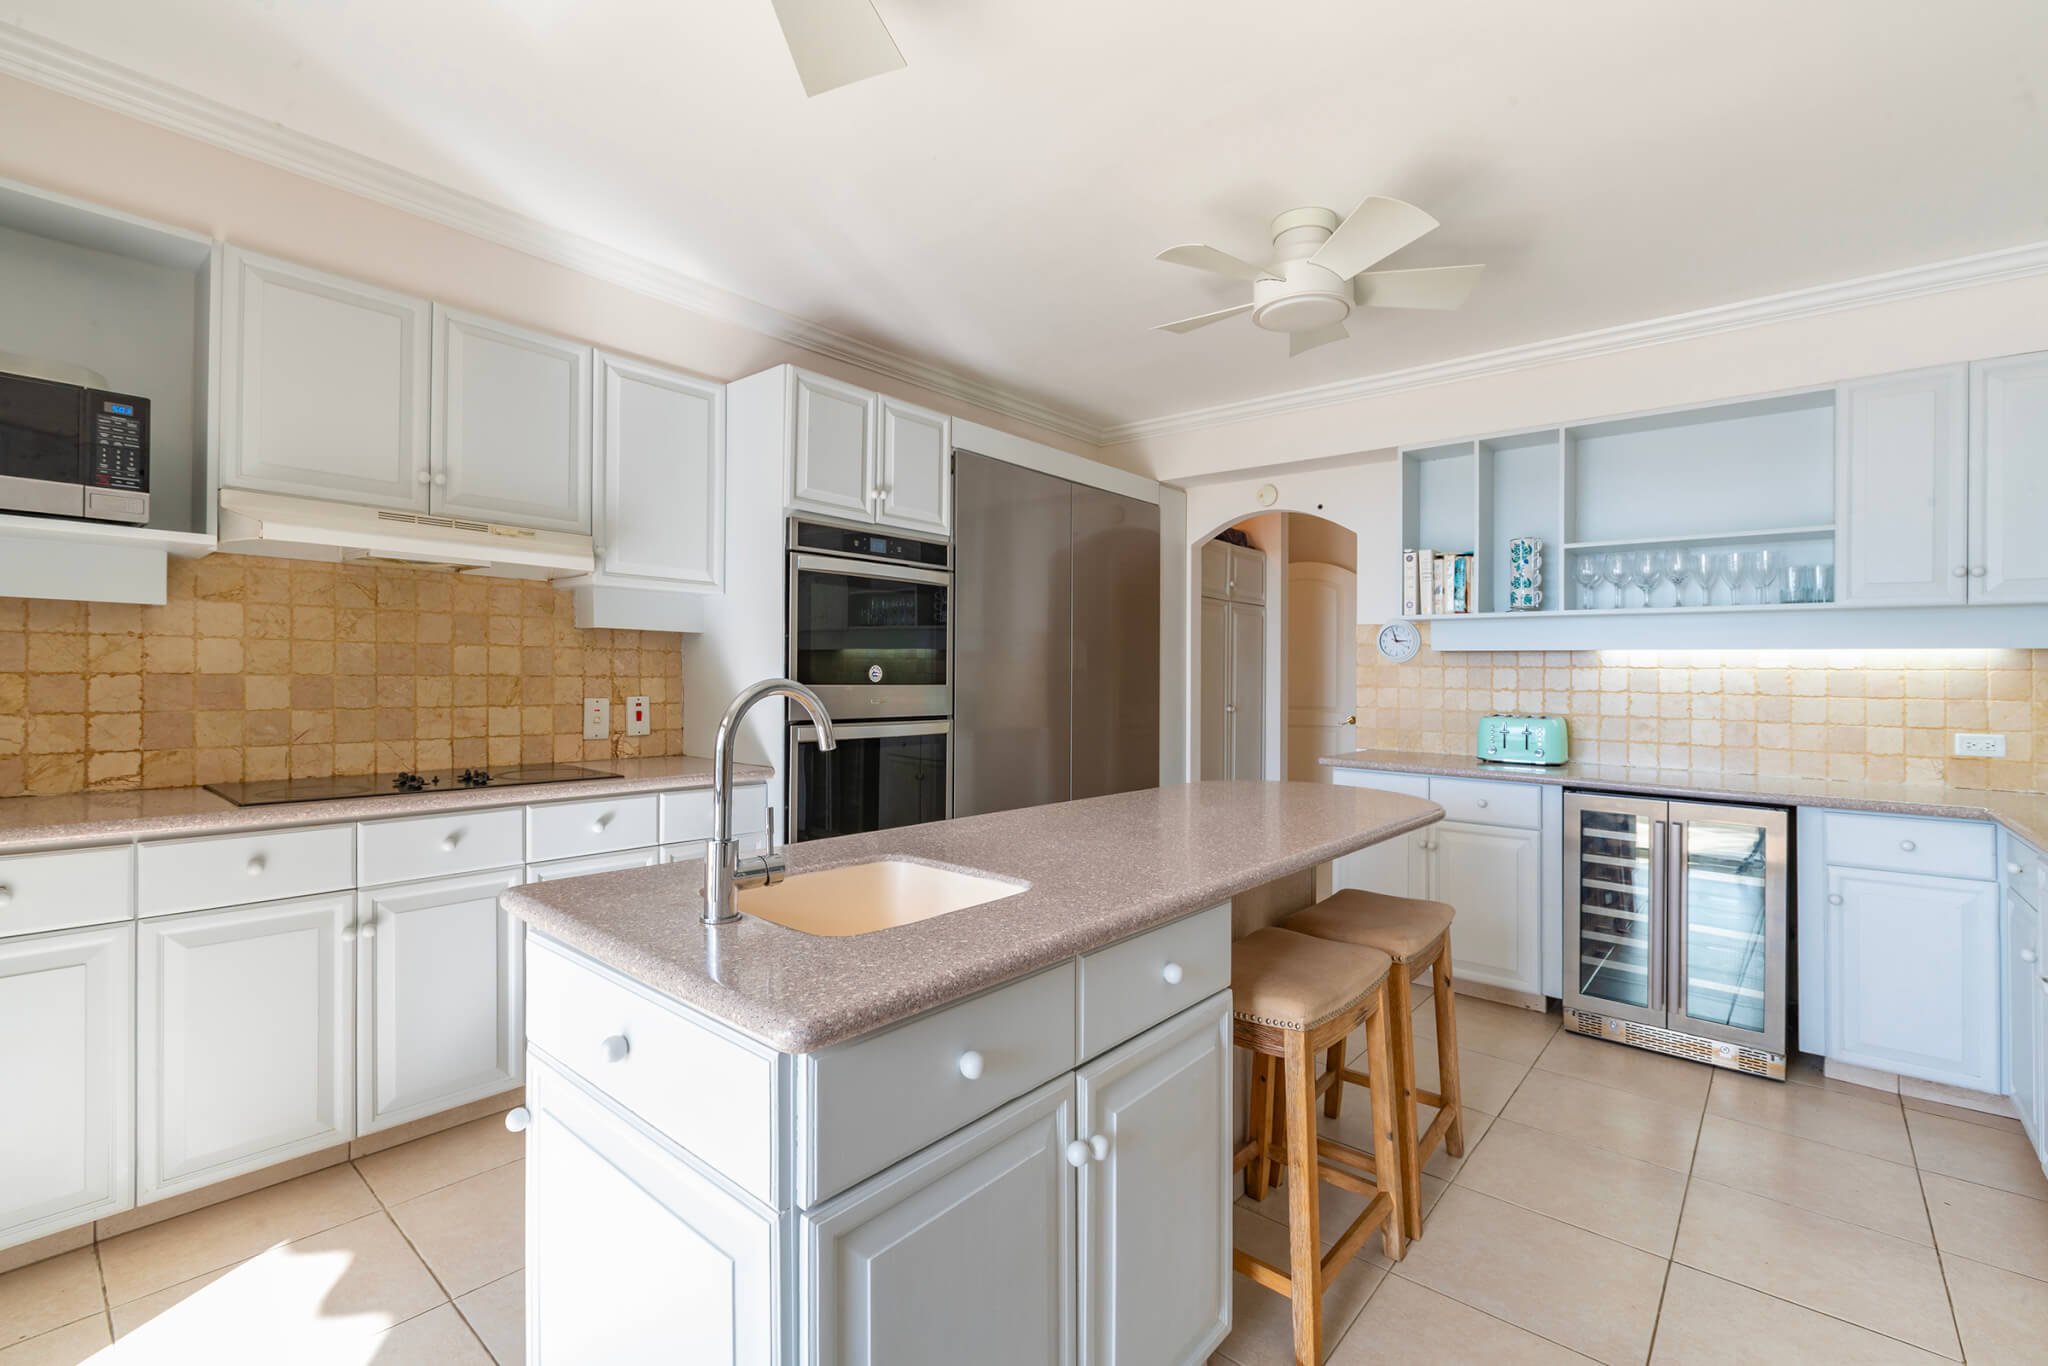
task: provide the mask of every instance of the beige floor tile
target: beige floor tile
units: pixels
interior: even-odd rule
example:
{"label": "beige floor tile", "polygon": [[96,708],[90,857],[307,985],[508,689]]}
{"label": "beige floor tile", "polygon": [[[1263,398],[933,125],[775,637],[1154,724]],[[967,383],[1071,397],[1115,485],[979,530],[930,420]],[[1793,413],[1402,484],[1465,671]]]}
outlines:
{"label": "beige floor tile", "polygon": [[373,1342],[372,1354],[363,1359],[371,1366],[492,1366],[492,1358],[452,1304],[444,1304],[381,1332]]}
{"label": "beige floor tile", "polygon": [[1784,1084],[1717,1070],[1708,1102],[1708,1112],[1907,1165],[1913,1161],[1902,1111],[1895,1097],[1879,1097],[1865,1090],[1859,1096],[1823,1088]]}
{"label": "beige floor tile", "polygon": [[1872,1088],[1845,1080],[1826,1076],[1823,1070],[1826,1060],[1816,1055],[1808,1054],[1797,1054],[1787,1068],[1787,1081],[1853,1097],[1889,1103],[1896,1093],[1895,1087]]}
{"label": "beige floor tile", "polygon": [[104,1310],[98,1263],[93,1248],[85,1247],[0,1275],[0,1348],[31,1338]]}
{"label": "beige floor tile", "polygon": [[1932,1248],[1697,1178],[1691,1182],[1676,1248],[1677,1262],[1948,1357],[1959,1358],[1958,1344],[1938,1263]]}
{"label": "beige floor tile", "polygon": [[506,1130],[502,1116],[492,1115],[355,1160],[356,1167],[386,1208],[524,1157],[524,1135]]}
{"label": "beige floor tile", "polygon": [[493,1282],[458,1299],[456,1305],[498,1366],[524,1366],[525,1309],[524,1270]]}
{"label": "beige floor tile", "polygon": [[1445,1194],[1425,1237],[1412,1244],[1398,1275],[1490,1315],[1612,1366],[1643,1363],[1649,1350],[1666,1263],[1660,1258],[1457,1185]]}
{"label": "beige floor tile", "polygon": [[1704,1104],[1712,1079],[1713,1069],[1703,1064],[1666,1056],[1588,1036],[1560,1031],[1534,1064],[1537,1068],[1626,1091],[1697,1113]]}
{"label": "beige floor tile", "polygon": [[1947,1359],[1846,1322],[1680,1265],[1673,1265],[1666,1290],[1650,1366],[1842,1366],[1934,1366]]}
{"label": "beige floor tile", "polygon": [[[1325,1248],[1333,1245],[1337,1238],[1364,1209],[1368,1202],[1366,1197],[1324,1182],[1319,1191],[1319,1240]],[[1238,1209],[1285,1228],[1288,1220],[1288,1193],[1286,1187],[1270,1188],[1262,1201],[1254,1202],[1241,1195],[1237,1202]]]}
{"label": "beige floor tile", "polygon": [[2023,1134],[2023,1128],[2018,1118],[1950,1104],[1940,1101],[1911,1096],[1901,1093],[1901,1107],[1910,1112],[1941,1116],[1985,1127]]}
{"label": "beige floor tile", "polygon": [[1742,1123],[1722,1115],[1709,1114],[1704,1122],[1692,1176],[1799,1207],[1929,1246],[1933,1241],[1917,1172],[1910,1167],[1773,1130]]}
{"label": "beige floor tile", "polygon": [[[1233,1276],[1233,1328],[1219,1352],[1238,1366],[1290,1366],[1295,1360],[1292,1347],[1292,1301],[1238,1274]],[[1324,1353],[1326,1360],[1386,1273],[1384,1265],[1357,1257],[1331,1277],[1324,1293]],[[1288,1241],[1286,1228],[1241,1207],[1235,1211],[1236,1246],[1283,1269],[1288,1265]]]}
{"label": "beige floor tile", "polygon": [[106,1317],[100,1313],[0,1349],[0,1366],[76,1366],[110,1345],[111,1340]]}
{"label": "beige floor tile", "polygon": [[499,1167],[395,1206],[389,1211],[451,1296],[462,1296],[523,1267],[524,1161]]}
{"label": "beige floor tile", "polygon": [[[1560,1016],[1453,993],[1460,1048],[1526,1065],[1534,1062],[1561,1027]],[[1435,1038],[1435,1019],[1433,1003],[1418,1004],[1414,1014],[1417,1038]]]}
{"label": "beige floor tile", "polygon": [[1676,1234],[1686,1186],[1685,1174],[1572,1139],[1505,1120],[1497,1121],[1454,1183],[1667,1258]]}
{"label": "beige floor tile", "polygon": [[1922,1172],[1922,1182],[1938,1246],[1944,1254],[1953,1254],[2048,1282],[2048,1204],[1932,1172]]}
{"label": "beige floor tile", "polygon": [[[1370,1153],[1375,1152],[1368,1093],[1359,1088],[1350,1088],[1346,1096],[1343,1111],[1336,1120],[1319,1117],[1318,1126],[1321,1133]],[[1467,1106],[1464,1112],[1465,1157],[1453,1158],[1442,1145],[1433,1153],[1423,1169],[1425,1174],[1450,1181],[1473,1152],[1493,1120],[1492,1116]],[[1418,1106],[1417,1133],[1425,1132],[1439,1111],[1431,1107]]]}
{"label": "beige floor tile", "polygon": [[1590,1359],[1395,1274],[1383,1281],[1330,1360],[1332,1366],[1410,1366],[1424,1359],[1432,1366],[1582,1366]]}
{"label": "beige floor tile", "polygon": [[2023,1132],[2012,1132],[1943,1116],[1909,1110],[1906,1116],[1916,1162],[1923,1171],[1934,1172],[2040,1200],[2048,1200],[2048,1182],[2037,1154]]}
{"label": "beige floor tile", "polygon": [[2048,1356],[2048,1283],[1946,1253],[1942,1260],[1966,1358],[1974,1366],[2035,1366]]}
{"label": "beige floor tile", "polygon": [[378,1209],[376,1199],[352,1167],[345,1163],[113,1238],[99,1245],[109,1304],[119,1305],[210,1271],[248,1259],[266,1249],[355,1219]]}
{"label": "beige floor tile", "polygon": [[1550,1071],[1532,1070],[1500,1118],[1562,1135],[1681,1172],[1687,1171],[1699,1126],[1698,1112]]}
{"label": "beige floor tile", "polygon": [[[1501,1059],[1460,1046],[1459,1065],[1462,1103],[1472,1109],[1495,1115],[1500,1114],[1528,1073],[1528,1065]],[[1440,1088],[1440,1071],[1434,1047],[1422,1047],[1416,1059],[1416,1082],[1419,1088],[1435,1091]]]}
{"label": "beige floor tile", "polygon": [[110,1312],[113,1331],[118,1341],[237,1270],[234,1265],[217,1269],[151,1294],[113,1307]]}

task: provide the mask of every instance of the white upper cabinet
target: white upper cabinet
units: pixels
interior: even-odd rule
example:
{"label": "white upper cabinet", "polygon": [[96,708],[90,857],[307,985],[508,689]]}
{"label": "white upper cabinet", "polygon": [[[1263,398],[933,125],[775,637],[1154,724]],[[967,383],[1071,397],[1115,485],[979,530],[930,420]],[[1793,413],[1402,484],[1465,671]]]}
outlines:
{"label": "white upper cabinet", "polygon": [[883,396],[879,401],[880,443],[880,501],[878,520],[893,525],[926,530],[944,535],[950,532],[950,421],[946,416]]}
{"label": "white upper cabinet", "polygon": [[590,422],[592,354],[589,347],[437,305],[434,309],[432,512],[579,534],[590,532],[593,485]]}
{"label": "white upper cabinet", "polygon": [[1969,536],[1971,548],[1969,598],[1972,603],[2048,603],[2048,539],[2041,536],[2041,516],[2048,503],[2048,352],[1977,363],[1970,367],[1971,403]]}
{"label": "white upper cabinet", "polygon": [[222,348],[221,483],[226,486],[332,499],[425,512],[429,493],[430,304],[421,300],[228,247],[226,261]]}
{"label": "white upper cabinet", "polygon": [[623,587],[718,589],[723,579],[725,416],[724,386],[600,352],[596,359],[598,375],[597,431],[599,489],[596,530],[597,584]]}
{"label": "white upper cabinet", "polygon": [[1964,603],[1969,597],[1969,539],[1967,371],[1959,365],[1841,385],[1837,421],[1839,599],[1864,605]]}
{"label": "white upper cabinet", "polygon": [[878,478],[875,445],[876,396],[871,392],[798,370],[793,375],[794,425],[790,470],[790,506],[839,518],[868,521],[874,518]]}

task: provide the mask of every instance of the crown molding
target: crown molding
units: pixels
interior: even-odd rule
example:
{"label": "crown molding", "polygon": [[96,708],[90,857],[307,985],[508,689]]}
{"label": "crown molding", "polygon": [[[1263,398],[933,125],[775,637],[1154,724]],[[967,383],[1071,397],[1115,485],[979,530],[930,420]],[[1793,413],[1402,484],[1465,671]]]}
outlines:
{"label": "crown molding", "polygon": [[0,72],[631,290],[635,293],[759,333],[789,345],[1011,417],[1094,446],[1100,426],[1064,409],[800,318],[627,251],[310,136],[0,21]]}
{"label": "crown molding", "polygon": [[1543,366],[2048,273],[2048,240],[2014,247],[1431,363],[1103,428],[1096,444],[1111,446]]}

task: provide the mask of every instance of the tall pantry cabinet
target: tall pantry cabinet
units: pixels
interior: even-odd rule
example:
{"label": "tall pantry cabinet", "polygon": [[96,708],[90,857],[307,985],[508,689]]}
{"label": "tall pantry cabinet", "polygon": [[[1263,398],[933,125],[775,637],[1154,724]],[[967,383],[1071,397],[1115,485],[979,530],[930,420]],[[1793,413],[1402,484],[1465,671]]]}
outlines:
{"label": "tall pantry cabinet", "polygon": [[1263,776],[1265,698],[1265,561],[1262,552],[1212,540],[1201,551],[1201,658],[1200,681],[1201,779],[1256,779]]}

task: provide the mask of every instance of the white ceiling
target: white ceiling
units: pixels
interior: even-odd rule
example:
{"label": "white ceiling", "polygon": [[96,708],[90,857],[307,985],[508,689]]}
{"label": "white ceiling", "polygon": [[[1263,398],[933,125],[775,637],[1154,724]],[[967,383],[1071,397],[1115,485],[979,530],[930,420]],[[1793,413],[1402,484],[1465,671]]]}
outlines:
{"label": "white ceiling", "polygon": [[[1055,405],[1093,425],[1139,420],[2048,238],[2048,3],[2024,0],[1934,6],[1915,0],[1626,0],[1229,3],[1225,0],[877,0],[909,68],[805,100],[767,0],[9,0],[0,13],[26,30],[634,253],[811,321]],[[1289,361],[1285,340],[1238,319],[1180,338],[1149,326],[1240,301],[1242,286],[1152,261],[1162,247],[1197,239],[1261,260],[1269,216],[1300,203],[1347,210],[1369,191],[1414,200],[1446,225],[1388,262],[1399,267],[1485,261],[1489,274],[1461,313],[1355,315],[1352,340]]]}

